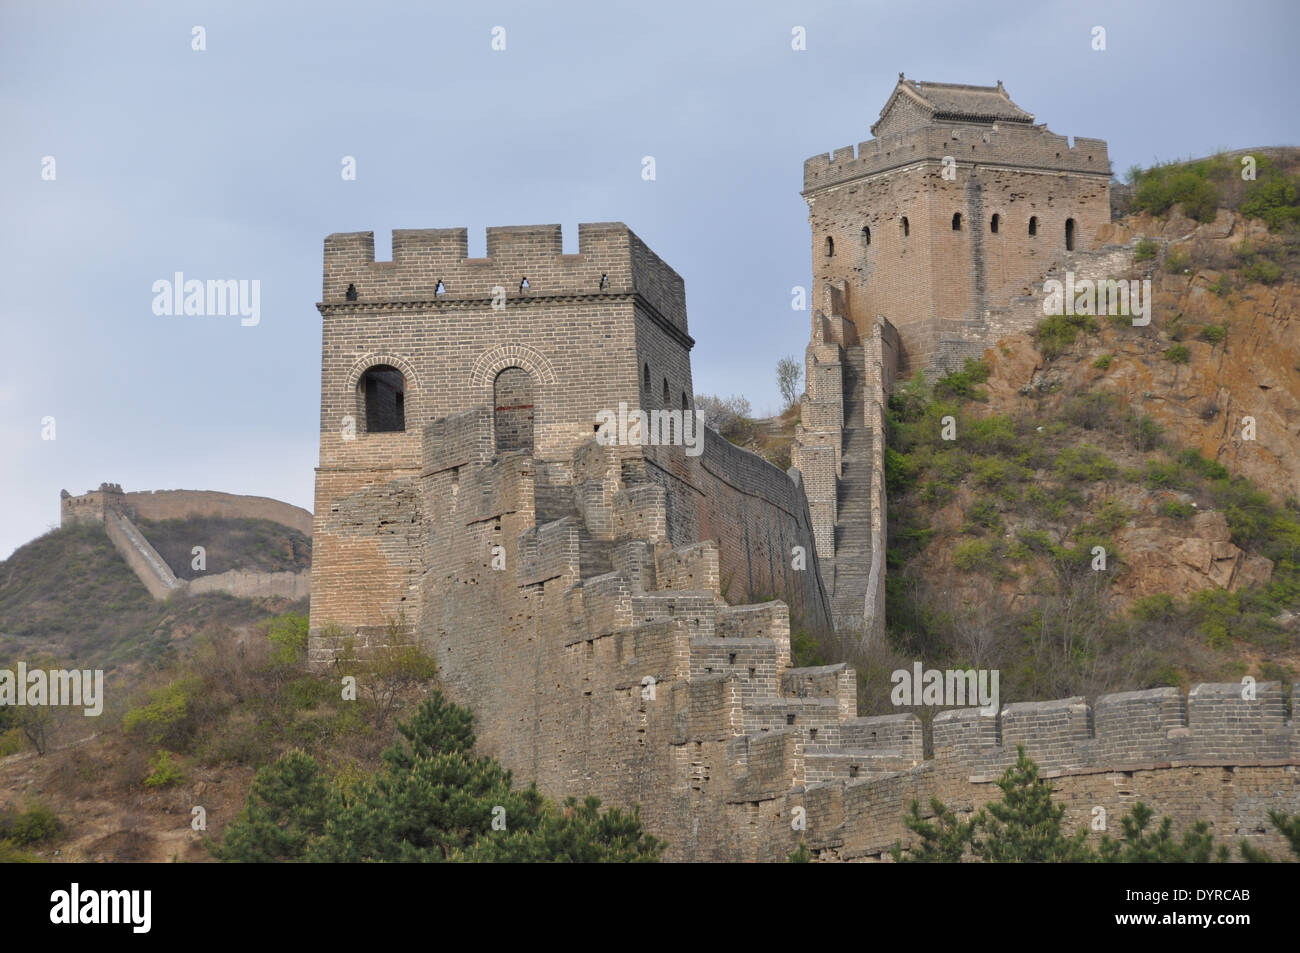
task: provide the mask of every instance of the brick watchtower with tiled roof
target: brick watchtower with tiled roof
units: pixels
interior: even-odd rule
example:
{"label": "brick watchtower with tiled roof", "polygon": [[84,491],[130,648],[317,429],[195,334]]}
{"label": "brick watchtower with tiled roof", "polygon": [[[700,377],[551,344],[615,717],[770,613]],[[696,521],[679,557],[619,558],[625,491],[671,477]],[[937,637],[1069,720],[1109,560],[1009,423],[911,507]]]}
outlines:
{"label": "brick watchtower with tiled roof", "polygon": [[1104,140],[1056,136],[1015,103],[1003,87],[920,82],[900,76],[866,142],[805,161],[803,194],[809,206],[814,284],[811,342],[807,352],[807,392],[792,457],[804,480],[821,564],[839,629],[865,627],[867,638],[880,634],[883,617],[883,544],[886,512],[883,481],[883,420],[885,396],[896,374],[926,367],[937,373],[956,368],[995,342],[1005,306],[1067,253],[1093,248],[1098,227],[1109,221],[1109,164]]}
{"label": "brick watchtower with tiled roof", "polygon": [[803,194],[809,205],[817,302],[824,303],[828,288],[834,288],[843,300],[841,317],[851,320],[859,333],[879,314],[900,331],[902,368],[959,366],[963,356],[983,351],[985,310],[1006,301],[1065,252],[1090,248],[1097,227],[1109,220],[1109,165],[1105,141],[1055,135],[1012,100],[1004,87],[908,81],[902,74],[871,131],[875,139],[806,160]]}

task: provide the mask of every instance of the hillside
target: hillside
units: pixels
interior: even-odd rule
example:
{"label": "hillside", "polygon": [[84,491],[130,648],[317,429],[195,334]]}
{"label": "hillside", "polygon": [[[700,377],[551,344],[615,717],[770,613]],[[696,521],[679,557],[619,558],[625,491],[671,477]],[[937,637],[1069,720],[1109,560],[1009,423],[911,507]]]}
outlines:
{"label": "hillside", "polygon": [[114,548],[100,524],[74,524],[48,533],[21,547],[0,564],[0,658],[50,656],[83,666],[111,668],[125,664],[154,663],[167,656],[172,645],[202,631],[217,620],[236,626],[262,619],[283,608],[215,593],[156,603]]}

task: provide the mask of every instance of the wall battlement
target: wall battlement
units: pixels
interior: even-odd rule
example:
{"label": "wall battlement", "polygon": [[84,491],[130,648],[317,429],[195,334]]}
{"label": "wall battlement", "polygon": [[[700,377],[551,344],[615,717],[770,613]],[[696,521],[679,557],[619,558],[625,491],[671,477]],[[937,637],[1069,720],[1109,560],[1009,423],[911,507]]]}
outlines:
{"label": "wall battlement", "polygon": [[1110,177],[1107,143],[1102,139],[1063,136],[1053,133],[1043,124],[1029,127],[1014,124],[994,125],[986,128],[956,125],[932,125],[901,134],[872,139],[807,158],[804,164],[804,196],[824,188],[919,163],[938,163],[950,155],[958,165],[1004,166],[1049,172],[1063,172]]}
{"label": "wall battlement", "polygon": [[[393,230],[391,261],[375,261],[374,232],[334,233],[325,239],[322,307],[358,307],[407,302],[450,308],[492,300],[495,288],[502,288],[510,305],[542,302],[553,298],[636,296],[686,333],[683,280],[623,223],[580,223],[578,254],[563,254],[561,225],[487,227],[487,257],[468,258],[468,230],[464,228]],[[349,298],[349,286],[356,296]]]}

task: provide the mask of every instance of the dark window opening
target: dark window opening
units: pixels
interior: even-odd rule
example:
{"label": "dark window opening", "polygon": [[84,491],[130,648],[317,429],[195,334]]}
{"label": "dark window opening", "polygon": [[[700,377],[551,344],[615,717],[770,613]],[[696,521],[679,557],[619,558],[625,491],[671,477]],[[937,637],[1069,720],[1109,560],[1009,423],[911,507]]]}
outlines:
{"label": "dark window opening", "polygon": [[665,409],[668,407],[670,398],[669,395],[669,386],[667,378],[663,378],[662,395],[662,403]]}
{"label": "dark window opening", "polygon": [[608,287],[608,276],[606,273],[602,273],[599,284],[599,288],[603,290]]}
{"label": "dark window opening", "polygon": [[446,291],[443,281],[439,280],[436,285],[435,290],[435,295],[444,295]]}
{"label": "dark window opening", "polygon": [[907,217],[903,217],[901,222],[902,226],[903,236],[906,237],[908,236],[910,232],[909,221]]}
{"label": "dark window opening", "polygon": [[990,226],[990,231],[995,234],[998,233],[1000,220],[1000,216],[996,213],[992,215]]}
{"label": "dark window opening", "polygon": [[952,230],[956,231],[960,231],[962,226],[962,218],[961,213],[954,213],[952,220]]}
{"label": "dark window opening", "polygon": [[1065,222],[1065,241],[1067,251],[1073,251],[1075,247],[1075,221],[1071,218]]}
{"label": "dark window opening", "polygon": [[870,245],[871,241],[871,234],[869,226],[864,226],[862,230],[863,240],[864,245]]}
{"label": "dark window opening", "polygon": [[345,295],[345,299],[348,301],[354,301],[358,300],[357,292],[354,283],[349,283]]}
{"label": "dark window opening", "polygon": [[404,376],[397,369],[387,365],[376,365],[366,370],[359,383],[359,390],[364,394],[366,427],[367,433],[400,432],[405,431],[404,395]]}
{"label": "dark window opening", "polygon": [[681,396],[681,409],[685,411],[689,410],[689,403],[687,393],[684,391],[682,391]]}
{"label": "dark window opening", "polygon": [[1036,236],[1037,232],[1037,220],[1036,216],[1031,216],[1028,226],[1028,234],[1031,236]]}
{"label": "dark window opening", "polygon": [[494,422],[496,450],[500,452],[523,450],[531,453],[533,448],[534,411],[532,378],[528,371],[519,367],[507,367],[498,374],[494,382]]}
{"label": "dark window opening", "polygon": [[520,283],[519,289],[521,293],[529,289],[530,286],[527,277],[523,277]]}
{"label": "dark window opening", "polygon": [[825,241],[825,251],[826,257],[833,257],[834,253],[834,241],[832,237],[828,236]]}
{"label": "dark window opening", "polygon": [[786,715],[786,725],[793,725],[795,722],[795,714],[790,713]]}
{"label": "dark window opening", "polygon": [[643,386],[646,392],[649,393],[651,385],[650,371],[647,362],[643,367]]}

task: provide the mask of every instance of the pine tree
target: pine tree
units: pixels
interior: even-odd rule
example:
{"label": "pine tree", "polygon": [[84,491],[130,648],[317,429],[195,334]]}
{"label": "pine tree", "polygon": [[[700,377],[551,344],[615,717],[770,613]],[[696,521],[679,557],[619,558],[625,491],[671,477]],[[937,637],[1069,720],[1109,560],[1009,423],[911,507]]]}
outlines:
{"label": "pine tree", "polygon": [[1087,832],[1084,828],[1068,839],[1060,830],[1066,808],[1051,801],[1051,784],[1039,779],[1037,765],[1027,757],[1023,746],[1019,746],[1016,764],[1008,769],[996,783],[1003,793],[1002,801],[988,804],[976,816],[975,827],[978,832],[972,844],[973,853],[981,859],[994,862],[1082,862],[1094,859],[1086,842]]}
{"label": "pine tree", "polygon": [[323,833],[327,819],[334,808],[333,796],[317,762],[310,755],[294,750],[259,771],[251,787],[244,811],[227,827],[221,844],[209,842],[208,848],[218,860],[231,862],[279,862],[304,860],[313,843]]}
{"label": "pine tree", "polygon": [[895,842],[890,852],[894,862],[925,863],[960,863],[971,845],[976,821],[963,822],[937,798],[932,798],[930,804],[935,817],[935,822],[926,821],[921,815],[918,801],[912,801],[904,822],[908,829],[919,835],[921,839],[905,856],[900,842]]}
{"label": "pine tree", "polygon": [[1155,811],[1139,801],[1121,821],[1122,838],[1118,842],[1104,836],[1097,851],[1102,861],[1114,863],[1205,863],[1214,861],[1225,862],[1228,858],[1227,846],[1215,847],[1207,821],[1198,821],[1183,836],[1181,842],[1174,840],[1171,832],[1172,820],[1166,815],[1154,832],[1146,833]]}

